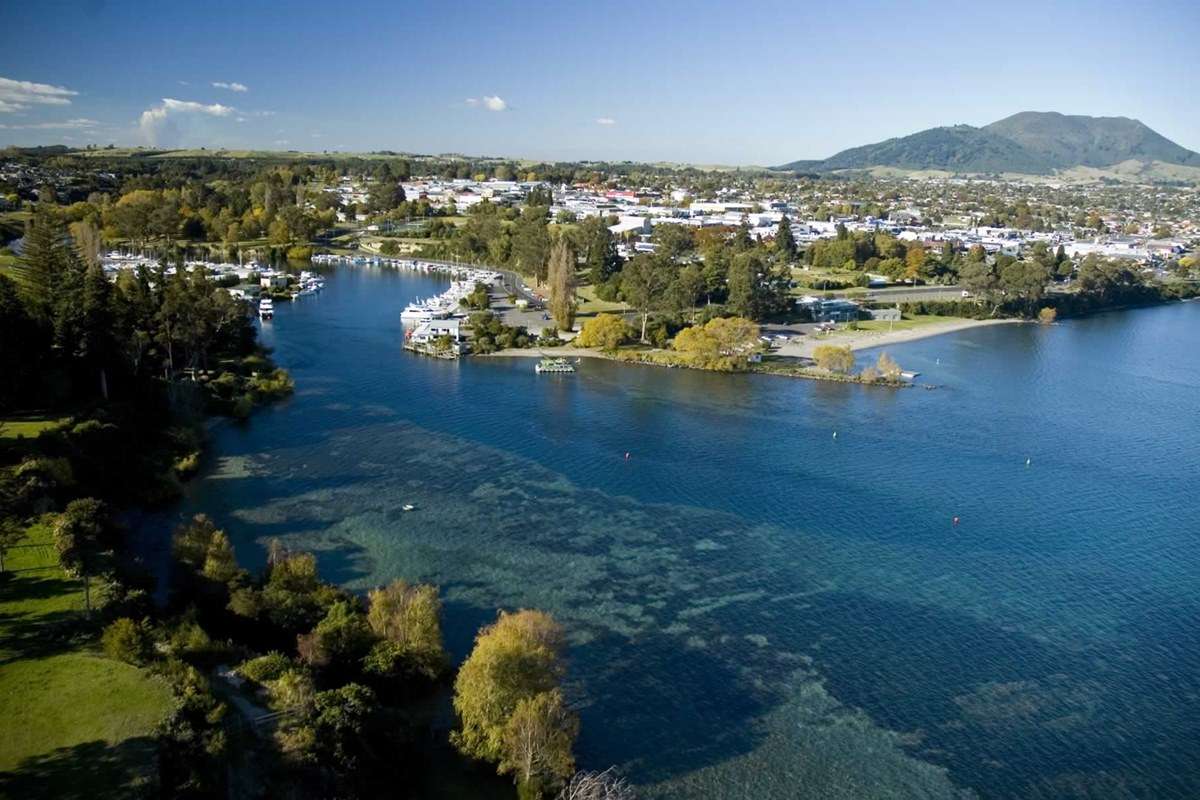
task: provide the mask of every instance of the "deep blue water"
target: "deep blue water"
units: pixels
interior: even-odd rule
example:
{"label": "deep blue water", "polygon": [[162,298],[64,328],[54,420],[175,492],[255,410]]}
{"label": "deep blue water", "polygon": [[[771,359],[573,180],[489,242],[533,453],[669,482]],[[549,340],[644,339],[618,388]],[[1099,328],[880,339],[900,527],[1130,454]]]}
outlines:
{"label": "deep blue water", "polygon": [[529,359],[425,360],[402,352],[399,310],[410,297],[439,290],[434,278],[346,269],[331,276],[324,294],[281,307],[262,335],[299,386],[295,398],[239,424],[217,426],[209,466],[178,512],[207,511],[230,531],[242,561],[259,564],[268,537],[317,550],[325,576],[360,590],[400,576],[439,583],[445,595],[447,640],[459,658],[497,607],[549,609],[571,629],[571,691],[582,711],[581,761],[588,768],[617,764],[653,797],[790,797],[1189,798],[1200,794],[1200,303],[1109,314],[1048,327],[998,325],[896,347],[892,353],[937,390],[895,390],[757,376],[729,376],[586,361],[576,376],[535,377]]}

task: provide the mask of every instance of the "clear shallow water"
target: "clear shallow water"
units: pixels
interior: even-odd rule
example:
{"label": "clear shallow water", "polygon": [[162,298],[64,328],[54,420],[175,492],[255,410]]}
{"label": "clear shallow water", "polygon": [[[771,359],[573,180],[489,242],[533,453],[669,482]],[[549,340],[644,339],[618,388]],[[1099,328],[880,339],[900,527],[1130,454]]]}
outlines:
{"label": "clear shallow water", "polygon": [[1200,303],[1120,313],[1053,326],[997,326],[896,347],[900,362],[940,389],[899,391],[756,376],[726,376],[586,361],[575,377],[535,377],[529,359],[440,362],[402,353],[398,311],[410,297],[437,292],[440,281],[404,274],[341,270],[322,295],[281,307],[263,335],[300,387],[294,400],[256,415],[249,426],[219,425],[208,470],[191,487],[179,514],[203,510],[228,527],[243,561],[259,564],[270,536],[318,551],[324,576],[360,590],[400,576],[439,583],[446,597],[448,643],[460,658],[497,607],[540,607],[554,612],[571,629],[571,687],[584,717],[579,760],[589,768],[618,764],[652,797],[1188,798],[1200,795],[1200,427]]}

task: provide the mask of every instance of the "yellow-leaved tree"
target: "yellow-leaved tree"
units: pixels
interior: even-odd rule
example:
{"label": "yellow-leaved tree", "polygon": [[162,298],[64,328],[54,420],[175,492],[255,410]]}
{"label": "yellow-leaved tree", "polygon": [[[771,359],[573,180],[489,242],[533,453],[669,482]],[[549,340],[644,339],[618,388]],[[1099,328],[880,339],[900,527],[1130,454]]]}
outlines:
{"label": "yellow-leaved tree", "polygon": [[548,614],[532,609],[511,613],[501,612],[495,623],[480,630],[471,653],[458,672],[453,703],[461,727],[451,734],[451,741],[465,756],[497,763],[499,773],[512,773],[523,796],[537,797],[544,791],[552,791],[569,777],[575,768],[571,750],[579,727],[575,715],[566,708],[558,685],[565,670],[561,655],[564,644],[563,628]]}

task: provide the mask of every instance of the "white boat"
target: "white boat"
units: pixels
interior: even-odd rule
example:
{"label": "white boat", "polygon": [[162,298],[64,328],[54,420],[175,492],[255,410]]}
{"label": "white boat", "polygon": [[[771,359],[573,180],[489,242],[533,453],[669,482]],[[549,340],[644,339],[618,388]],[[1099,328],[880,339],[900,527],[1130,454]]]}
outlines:
{"label": "white boat", "polygon": [[261,319],[272,319],[274,310],[273,302],[271,298],[262,298],[259,303],[258,312]]}
{"label": "white boat", "polygon": [[415,506],[412,504],[403,504],[402,507],[402,511],[407,512],[415,510]]}

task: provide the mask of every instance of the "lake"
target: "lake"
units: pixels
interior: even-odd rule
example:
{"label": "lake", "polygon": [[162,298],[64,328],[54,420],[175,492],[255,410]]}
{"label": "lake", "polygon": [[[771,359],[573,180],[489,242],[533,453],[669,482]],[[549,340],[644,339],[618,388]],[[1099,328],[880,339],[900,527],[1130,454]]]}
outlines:
{"label": "lake", "polygon": [[324,294],[280,306],[262,336],[297,382],[294,399],[256,414],[249,425],[218,424],[206,468],[176,513],[207,512],[228,529],[243,563],[259,567],[269,538],[317,551],[323,576],[360,591],[399,577],[437,583],[445,595],[447,645],[462,659],[476,630],[502,608],[535,607],[553,612],[570,630],[570,692],[583,717],[578,759],[588,769],[616,764],[650,797],[677,798],[1192,798],[1200,793],[1200,303],[1101,315],[1052,326],[993,326],[906,344],[890,352],[937,390],[887,388],[629,366],[589,359],[574,376],[535,376],[531,359],[428,360],[402,352],[399,311],[410,298],[438,293],[446,282],[425,276],[345,267],[330,275]]}

